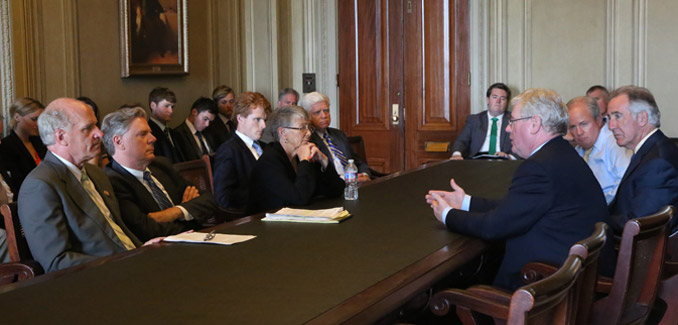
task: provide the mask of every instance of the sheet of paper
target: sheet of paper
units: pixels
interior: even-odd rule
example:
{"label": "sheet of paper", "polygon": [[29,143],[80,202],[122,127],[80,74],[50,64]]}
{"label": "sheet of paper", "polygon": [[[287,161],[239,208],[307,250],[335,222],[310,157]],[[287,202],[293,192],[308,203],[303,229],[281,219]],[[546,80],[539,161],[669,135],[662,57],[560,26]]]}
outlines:
{"label": "sheet of paper", "polygon": [[267,216],[273,215],[280,216],[293,216],[304,217],[327,218],[333,218],[340,214],[344,209],[341,207],[337,207],[335,208],[326,209],[318,210],[298,209],[288,208],[283,208],[276,212],[272,214],[267,214]]}
{"label": "sheet of paper", "polygon": [[223,234],[214,234],[214,237],[212,239],[206,240],[205,239],[208,234],[199,232],[193,232],[191,233],[183,233],[176,235],[166,237],[163,241],[172,242],[179,242],[198,243],[209,244],[230,245],[246,241],[254,238],[257,236],[251,235],[245,235]]}

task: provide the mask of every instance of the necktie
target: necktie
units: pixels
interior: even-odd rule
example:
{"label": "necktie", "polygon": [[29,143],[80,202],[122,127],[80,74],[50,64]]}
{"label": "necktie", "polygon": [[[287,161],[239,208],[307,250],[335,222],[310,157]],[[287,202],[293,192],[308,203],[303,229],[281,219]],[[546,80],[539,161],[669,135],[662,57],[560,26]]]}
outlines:
{"label": "necktie", "polygon": [[585,161],[586,162],[588,163],[590,154],[591,154],[593,147],[590,148],[586,150],[585,151],[583,158]]}
{"label": "necktie", "polygon": [[158,204],[161,210],[164,210],[173,207],[172,203],[164,192],[159,187],[155,182],[151,176],[150,171],[144,171],[143,176],[144,181],[145,181],[151,190],[151,193]]}
{"label": "necktie", "polygon": [[122,243],[127,250],[132,250],[136,247],[131,240],[117,224],[112,220],[110,211],[107,207],[100,194],[97,192],[93,182],[91,180],[83,168],[81,171],[81,183],[83,187],[104,217],[116,235]]}
{"label": "necktie", "polygon": [[341,161],[342,165],[342,168],[346,166],[348,162],[346,157],[343,152],[336,147],[333,143],[327,132],[323,133],[323,138],[328,145],[330,150],[335,157]]}
{"label": "necktie", "polygon": [[169,132],[169,128],[167,127],[165,127],[163,131],[166,137],[172,146],[173,146],[173,143]]}
{"label": "necktie", "polygon": [[490,140],[488,154],[493,155],[497,152],[496,148],[497,136],[497,124],[498,118],[494,117],[492,119],[491,117],[492,123],[490,135]]}
{"label": "necktie", "polygon": [[200,131],[196,131],[196,133],[195,133],[199,140],[201,146],[202,154],[204,155],[209,154],[209,152],[207,148],[203,139],[203,137]]}
{"label": "necktie", "polygon": [[257,158],[261,156],[263,152],[261,147],[257,141],[254,141],[252,145],[256,152],[258,157]]}

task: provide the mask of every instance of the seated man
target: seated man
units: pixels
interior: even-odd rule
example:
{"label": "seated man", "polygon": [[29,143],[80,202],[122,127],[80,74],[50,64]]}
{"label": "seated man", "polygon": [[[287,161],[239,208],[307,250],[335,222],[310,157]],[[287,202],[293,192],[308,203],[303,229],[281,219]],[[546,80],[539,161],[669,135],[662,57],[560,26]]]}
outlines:
{"label": "seated man", "polygon": [[262,94],[254,92],[245,92],[240,95],[235,105],[233,116],[237,126],[236,135],[219,147],[214,160],[214,178],[215,194],[219,207],[226,209],[234,213],[244,213],[248,203],[249,185],[249,179],[252,169],[262,153],[262,146],[259,141],[266,125],[265,121],[267,116],[271,111],[270,104]]}
{"label": "seated man", "polygon": [[487,110],[477,114],[469,115],[462,130],[458,136],[452,148],[453,152],[451,159],[456,160],[469,159],[481,153],[486,153],[493,155],[508,157],[511,152],[511,141],[508,134],[505,130],[505,126],[508,124],[509,114],[505,114],[507,106],[511,93],[510,89],[503,83],[495,83],[489,87],[486,93]]}
{"label": "seated man", "polygon": [[591,98],[595,100],[600,110],[601,115],[606,121],[607,117],[607,112],[609,92],[604,86],[596,85],[589,88],[586,93],[586,96]]}
{"label": "seated man", "polygon": [[511,137],[514,153],[526,159],[516,170],[507,194],[502,200],[491,200],[464,195],[464,190],[451,180],[453,192],[429,191],[426,200],[431,206],[437,219],[444,223],[450,231],[480,237],[487,240],[506,239],[505,254],[494,284],[512,291],[523,285],[520,274],[521,267],[528,262],[544,262],[559,265],[565,260],[572,244],[589,236],[595,223],[607,217],[607,207],[601,190],[592,172],[577,153],[562,137],[567,129],[568,116],[561,98],[556,92],[546,89],[529,89],[512,100],[513,110],[506,127]]}
{"label": "seated man", "polygon": [[223,85],[215,88],[212,93],[212,98],[218,107],[218,113],[215,118],[203,132],[210,140],[214,145],[214,150],[218,150],[219,146],[231,138],[234,133],[236,128],[234,123],[231,119],[232,114],[235,101],[235,95],[232,89],[227,86]]}
{"label": "seated man", "polygon": [[[678,147],[659,130],[660,124],[660,112],[652,93],[646,88],[631,86],[626,86],[615,90],[610,95],[610,100],[608,108],[610,119],[608,123],[618,145],[633,150],[634,154],[618,188],[617,194],[610,206],[608,224],[616,235],[620,235],[626,222],[631,219],[646,216],[656,212],[666,205],[678,206]],[[672,232],[678,230],[678,218],[671,218]]]}
{"label": "seated man", "polygon": [[617,189],[631,158],[632,152],[624,148],[617,146],[614,135],[604,124],[596,101],[589,97],[581,97],[570,100],[567,104],[569,116],[569,129],[576,144],[575,148],[581,157],[586,161],[600,185],[606,198],[606,202],[610,204],[616,193]]}
{"label": "seated man", "polygon": [[170,90],[163,87],[155,87],[149,94],[149,106],[151,114],[148,120],[149,125],[152,131],[153,136],[157,139],[155,146],[154,153],[157,156],[163,156],[168,158],[174,163],[178,163],[185,160],[177,148],[176,133],[167,125],[171,120],[176,102],[176,95]]}
{"label": "seated man", "polygon": [[102,128],[104,134],[103,143],[113,159],[106,167],[106,173],[113,186],[123,214],[123,221],[139,239],[146,240],[159,236],[173,235],[186,230],[200,228],[200,222],[214,216],[216,204],[211,193],[201,193],[193,186],[188,186],[183,178],[175,172],[169,160],[164,157],[156,157],[153,153],[153,145],[156,139],[150,131],[144,110],[140,108],[124,108],[109,114],[104,118]]}
{"label": "seated man", "polygon": [[[296,106],[298,102],[299,98],[299,93],[295,89],[291,88],[284,88],[279,92],[276,110],[278,108],[290,106]],[[275,140],[269,125],[266,126],[260,142],[269,143]]]}
{"label": "seated man", "polygon": [[92,110],[83,102],[69,98],[59,98],[50,103],[38,119],[39,133],[48,150],[43,162],[28,175],[20,189],[18,208],[19,215],[32,255],[42,266],[47,273],[91,261],[99,257],[127,251],[142,244],[122,221],[117,199],[112,186],[102,170],[86,162],[96,156],[100,150],[102,133],[96,126],[97,120]]}
{"label": "seated man", "polygon": [[188,161],[200,159],[204,155],[208,155],[213,153],[216,148],[209,138],[204,136],[202,132],[207,128],[214,119],[218,109],[216,103],[212,100],[205,97],[201,97],[194,102],[189,115],[184,122],[174,129],[177,134],[177,147],[187,162]]}
{"label": "seated man", "polygon": [[348,159],[353,159],[355,164],[358,168],[358,182],[370,181],[369,167],[366,162],[362,161],[352,149],[344,132],[329,126],[331,122],[331,117],[329,107],[330,105],[329,98],[325,95],[318,92],[312,92],[303,97],[300,104],[310,115],[312,125],[316,131],[312,133],[309,141],[313,143],[329,158],[329,164],[328,168],[334,169],[341,178],[344,179],[344,169],[348,163]]}

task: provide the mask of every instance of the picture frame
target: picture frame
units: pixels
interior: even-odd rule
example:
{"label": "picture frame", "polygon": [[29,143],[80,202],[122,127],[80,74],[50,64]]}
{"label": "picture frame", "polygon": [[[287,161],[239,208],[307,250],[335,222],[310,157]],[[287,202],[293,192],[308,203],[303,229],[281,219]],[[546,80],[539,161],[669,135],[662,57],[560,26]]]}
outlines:
{"label": "picture frame", "polygon": [[120,20],[121,74],[124,78],[137,76],[160,75],[185,75],[189,73],[187,4],[187,0],[119,0]]}

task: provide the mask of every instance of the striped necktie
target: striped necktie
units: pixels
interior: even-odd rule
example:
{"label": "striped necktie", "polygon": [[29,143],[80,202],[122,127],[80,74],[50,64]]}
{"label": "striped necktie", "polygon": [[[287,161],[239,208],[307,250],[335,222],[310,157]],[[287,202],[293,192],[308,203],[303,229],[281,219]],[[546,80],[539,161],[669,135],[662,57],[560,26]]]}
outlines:
{"label": "striped necktie", "polygon": [[159,205],[161,211],[169,208],[174,207],[172,203],[168,198],[166,194],[162,191],[153,179],[149,170],[143,172],[143,178],[151,190],[151,194]]}
{"label": "striped necktie", "polygon": [[335,157],[341,161],[342,165],[342,167],[346,167],[346,166],[348,162],[346,157],[343,152],[336,147],[329,136],[327,132],[326,132],[324,133],[323,134],[323,138],[328,145],[330,150]]}

